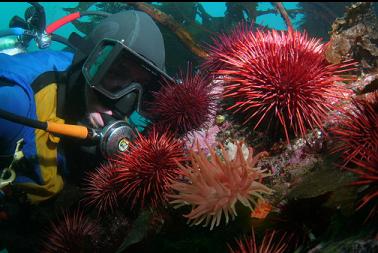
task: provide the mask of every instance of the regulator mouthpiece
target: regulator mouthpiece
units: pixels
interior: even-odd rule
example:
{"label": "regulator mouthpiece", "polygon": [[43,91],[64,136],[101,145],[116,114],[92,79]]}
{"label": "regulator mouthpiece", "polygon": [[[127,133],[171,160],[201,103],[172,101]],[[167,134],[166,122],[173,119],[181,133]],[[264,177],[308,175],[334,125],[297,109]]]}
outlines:
{"label": "regulator mouthpiece", "polygon": [[99,146],[101,154],[106,158],[108,158],[116,154],[127,152],[129,149],[130,143],[134,138],[134,132],[130,125],[123,121],[115,121],[110,124],[103,128],[103,129],[99,135]]}

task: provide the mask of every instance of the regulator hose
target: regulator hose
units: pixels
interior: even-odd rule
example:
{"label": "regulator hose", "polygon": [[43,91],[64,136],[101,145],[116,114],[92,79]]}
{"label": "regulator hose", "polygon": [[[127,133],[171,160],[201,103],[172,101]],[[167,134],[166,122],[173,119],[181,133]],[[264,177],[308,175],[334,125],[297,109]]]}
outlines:
{"label": "regulator hose", "polygon": [[0,117],[13,122],[34,128],[43,130],[49,132],[66,136],[82,139],[88,139],[91,135],[91,131],[86,127],[77,125],[63,124],[49,121],[45,122],[40,121],[31,119],[11,113],[7,111],[0,109]]}

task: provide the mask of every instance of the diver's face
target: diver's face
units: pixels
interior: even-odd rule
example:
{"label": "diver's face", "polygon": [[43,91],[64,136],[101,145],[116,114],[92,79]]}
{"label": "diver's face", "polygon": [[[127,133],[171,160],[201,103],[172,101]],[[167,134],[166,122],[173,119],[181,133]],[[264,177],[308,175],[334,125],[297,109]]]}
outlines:
{"label": "diver's face", "polygon": [[106,114],[111,115],[113,114],[111,109],[104,105],[98,98],[98,94],[96,94],[94,90],[88,86],[87,85],[85,89],[86,95],[86,108],[87,112],[86,115],[87,119],[91,125],[91,127],[98,128],[103,128],[105,124],[101,114]]}
{"label": "diver's face", "polygon": [[117,93],[128,87],[128,85],[134,82],[140,83],[143,86],[147,85],[148,83],[152,81],[152,76],[142,67],[127,59],[126,59],[116,65],[112,67],[108,72],[103,80],[102,86],[107,90],[113,93]]}
{"label": "diver's face", "polygon": [[[134,83],[138,83],[144,87],[149,86],[147,85],[153,81],[153,76],[142,67],[129,60],[125,59],[117,64],[112,66],[103,79],[102,83],[102,87],[112,93],[118,93],[127,88],[130,84]],[[113,104],[117,103],[121,99],[125,99],[127,94],[118,99],[112,100],[107,99],[107,101],[112,103],[112,105],[110,104],[105,105],[102,100],[97,96],[102,96],[98,93],[94,94],[96,93],[90,87],[87,94],[88,100],[87,106],[88,110],[88,118],[92,125],[97,128],[104,126],[104,121],[101,115],[101,113],[112,115],[113,113],[110,108],[113,108]],[[132,107],[135,107],[135,104],[131,101],[129,101],[133,104]]]}

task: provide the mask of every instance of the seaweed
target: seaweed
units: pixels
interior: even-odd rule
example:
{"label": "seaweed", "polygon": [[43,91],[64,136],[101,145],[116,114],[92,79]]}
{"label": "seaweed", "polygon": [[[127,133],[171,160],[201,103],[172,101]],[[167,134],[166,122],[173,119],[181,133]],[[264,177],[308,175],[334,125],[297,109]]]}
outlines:
{"label": "seaweed", "polygon": [[[235,25],[242,21],[250,23],[254,23],[254,27],[262,27],[254,22],[258,16],[270,13],[276,13],[278,10],[258,11],[256,2],[226,2],[226,9],[224,17],[213,17],[209,15],[200,3],[194,2],[187,2],[183,3],[173,2],[98,2],[90,2],[88,3],[78,3],[78,6],[74,8],[64,8],[69,13],[73,13],[77,11],[85,11],[94,6],[99,10],[113,13],[130,9],[145,11],[154,18],[162,32],[165,40],[166,48],[166,58],[167,72],[170,74],[176,73],[178,69],[185,67],[188,61],[192,62],[197,66],[206,56],[206,45],[211,42],[211,38],[217,33],[230,31]],[[73,20],[73,24],[81,33],[88,34],[93,28],[103,17],[91,16],[89,22]],[[288,16],[293,17],[300,10],[287,10]]]}
{"label": "seaweed", "polygon": [[320,37],[327,41],[330,38],[329,31],[332,24],[336,18],[341,17],[344,13],[346,8],[351,2],[299,2],[299,6],[303,11],[304,17],[300,24],[300,29],[308,31],[311,36]]}

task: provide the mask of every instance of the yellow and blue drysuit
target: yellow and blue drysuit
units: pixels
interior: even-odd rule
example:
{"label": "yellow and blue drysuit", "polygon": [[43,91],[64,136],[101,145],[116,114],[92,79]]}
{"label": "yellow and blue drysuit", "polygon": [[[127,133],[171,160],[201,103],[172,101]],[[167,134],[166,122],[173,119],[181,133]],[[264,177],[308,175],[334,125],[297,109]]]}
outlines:
{"label": "yellow and blue drysuit", "polygon": [[[21,116],[42,121],[53,121],[63,123],[63,119],[59,118],[57,114],[57,106],[59,103],[59,82],[57,82],[45,77],[55,73],[66,71],[72,63],[73,59],[73,54],[69,52],[46,50],[10,56],[6,54],[0,54],[0,108],[2,109]],[[7,157],[12,156],[16,146],[17,141],[23,138],[25,143],[22,150],[29,166],[26,171],[16,171],[17,176],[15,183],[25,191],[32,203],[37,203],[48,199],[60,192],[63,187],[63,180],[60,172],[64,167],[64,157],[60,154],[59,138],[47,132],[11,122],[0,118],[0,159]]]}

